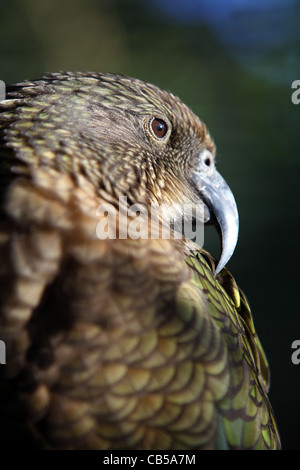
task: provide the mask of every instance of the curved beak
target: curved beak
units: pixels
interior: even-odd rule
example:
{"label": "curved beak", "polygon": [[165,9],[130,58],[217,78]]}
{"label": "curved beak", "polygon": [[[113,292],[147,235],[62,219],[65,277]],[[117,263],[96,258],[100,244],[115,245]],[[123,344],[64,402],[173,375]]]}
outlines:
{"label": "curved beak", "polygon": [[210,222],[216,224],[221,240],[221,255],[217,265],[215,273],[218,274],[230,259],[235,249],[237,243],[239,228],[239,220],[237,206],[233,195],[229,187],[226,182],[217,170],[214,167],[211,172],[204,172],[198,171],[194,173],[193,178],[194,183],[203,201],[210,211]]}

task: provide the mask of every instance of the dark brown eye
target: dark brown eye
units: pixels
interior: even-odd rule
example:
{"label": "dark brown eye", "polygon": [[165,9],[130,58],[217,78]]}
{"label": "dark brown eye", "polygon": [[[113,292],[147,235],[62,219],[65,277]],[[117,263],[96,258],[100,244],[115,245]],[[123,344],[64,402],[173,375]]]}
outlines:
{"label": "dark brown eye", "polygon": [[157,118],[153,118],[150,124],[151,131],[153,132],[154,136],[158,138],[158,139],[162,139],[166,134],[168,130],[168,128],[166,124],[163,120]]}

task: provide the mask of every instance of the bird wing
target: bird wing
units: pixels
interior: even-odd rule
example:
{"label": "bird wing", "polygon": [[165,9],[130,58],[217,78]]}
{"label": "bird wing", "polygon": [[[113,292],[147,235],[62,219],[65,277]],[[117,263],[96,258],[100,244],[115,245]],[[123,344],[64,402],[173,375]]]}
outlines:
{"label": "bird wing", "polygon": [[[229,448],[244,448],[267,449],[280,447],[280,440],[272,409],[267,396],[270,380],[268,363],[260,342],[256,334],[249,305],[243,292],[238,287],[231,273],[225,268],[215,278],[213,274],[215,266],[213,258],[207,253],[203,251],[192,251],[186,261],[194,271],[193,282],[206,297],[211,318],[218,327],[219,341],[212,341],[213,358],[207,369],[209,375],[212,369],[211,375],[214,379],[211,386],[211,390],[222,391],[218,379],[226,374],[226,379],[222,382],[224,387],[223,396],[215,396],[217,407],[221,417],[220,436],[224,433]],[[224,350],[223,341],[226,345]]]}

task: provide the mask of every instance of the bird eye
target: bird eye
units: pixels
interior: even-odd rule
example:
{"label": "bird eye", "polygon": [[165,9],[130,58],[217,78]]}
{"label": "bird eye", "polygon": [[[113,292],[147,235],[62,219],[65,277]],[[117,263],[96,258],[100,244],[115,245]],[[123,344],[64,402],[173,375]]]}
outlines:
{"label": "bird eye", "polygon": [[152,132],[156,138],[161,139],[167,134],[168,128],[166,123],[162,120],[157,118],[153,118],[150,123],[150,128]]}

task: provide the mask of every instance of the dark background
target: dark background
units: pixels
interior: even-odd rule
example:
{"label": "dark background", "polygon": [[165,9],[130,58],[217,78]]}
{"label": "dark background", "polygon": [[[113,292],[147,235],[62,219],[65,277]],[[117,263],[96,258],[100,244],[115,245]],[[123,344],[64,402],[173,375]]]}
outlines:
{"label": "dark background", "polygon": [[[299,423],[300,419],[300,367],[291,363],[291,343],[300,337],[300,291],[298,267],[299,249],[300,143],[299,139],[300,105],[294,105],[291,100],[291,83],[300,78],[300,2],[296,0],[129,0],[14,0],[0,3],[0,78],[7,83],[39,77],[46,71],[70,70],[119,72],[151,82],[176,94],[206,123],[214,138],[218,149],[218,168],[229,184],[236,198],[240,215],[240,235],[237,248],[229,266],[238,283],[245,292],[252,307],[256,328],[269,359],[272,380],[270,396],[285,449],[300,449]],[[219,251],[218,241],[213,231],[208,231],[205,246],[217,256]]]}

